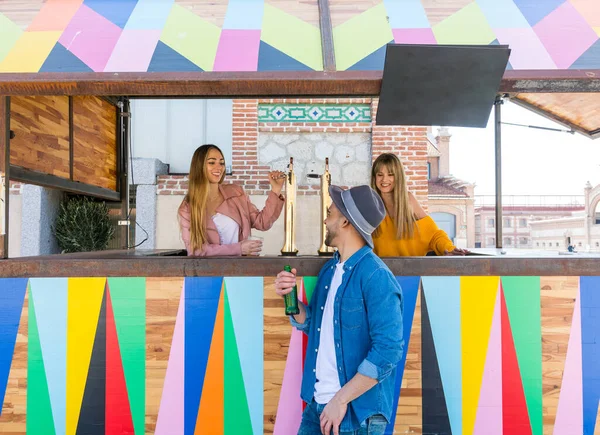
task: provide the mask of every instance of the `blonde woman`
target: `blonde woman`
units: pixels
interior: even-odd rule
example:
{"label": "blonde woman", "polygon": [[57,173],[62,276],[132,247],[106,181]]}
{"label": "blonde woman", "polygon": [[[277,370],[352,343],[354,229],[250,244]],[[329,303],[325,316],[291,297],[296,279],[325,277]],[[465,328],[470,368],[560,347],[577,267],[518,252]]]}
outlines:
{"label": "blonde woman", "polygon": [[264,208],[261,212],[254,206],[241,187],[233,184],[223,184],[225,173],[225,161],[221,151],[216,145],[208,144],[198,148],[193,155],[190,168],[188,192],[178,210],[179,223],[182,237],[189,256],[225,256],[258,255],[262,247],[262,241],[248,240],[252,228],[262,231],[269,230],[279,216],[285,200],[281,194],[285,175],[278,171],[269,172],[269,179],[271,189]]}
{"label": "blonde woman", "polygon": [[414,196],[408,191],[405,173],[402,163],[396,155],[389,153],[384,153],[377,158],[372,166],[371,185],[383,199],[387,213],[385,218],[373,234],[374,246],[374,252],[380,257],[403,256],[425,256],[429,251],[434,251],[436,255],[465,255],[470,251],[456,248],[445,232],[438,227],[431,217],[427,215]]}

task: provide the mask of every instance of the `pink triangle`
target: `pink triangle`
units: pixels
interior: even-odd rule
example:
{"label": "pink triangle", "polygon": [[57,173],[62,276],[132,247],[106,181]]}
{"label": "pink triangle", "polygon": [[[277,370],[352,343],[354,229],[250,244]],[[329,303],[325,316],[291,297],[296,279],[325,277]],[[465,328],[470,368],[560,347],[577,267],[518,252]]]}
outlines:
{"label": "pink triangle", "polygon": [[474,430],[473,435],[503,435],[502,409],[502,352],[501,329],[501,305],[500,301],[501,293],[498,289],[495,305],[490,334],[479,399]]}
{"label": "pink triangle", "polygon": [[274,430],[274,435],[287,435],[297,433],[300,425],[302,414],[302,401],[300,397],[302,374],[302,337],[303,333],[294,328],[292,332],[280,395]]}
{"label": "pink triangle", "polygon": [[570,334],[559,400],[553,434],[557,435],[578,434],[583,433],[583,403],[582,380],[582,351],[581,328],[581,311],[579,293],[578,294],[574,309]]}
{"label": "pink triangle", "polygon": [[171,347],[157,421],[155,435],[184,434],[184,341],[185,319],[185,284],[183,284],[173,337]]}

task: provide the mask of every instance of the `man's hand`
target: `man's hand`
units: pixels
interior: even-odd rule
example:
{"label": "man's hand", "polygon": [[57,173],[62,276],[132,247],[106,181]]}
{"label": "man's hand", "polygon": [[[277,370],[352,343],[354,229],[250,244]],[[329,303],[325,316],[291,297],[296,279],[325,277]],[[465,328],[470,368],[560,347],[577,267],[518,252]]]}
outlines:
{"label": "man's hand", "polygon": [[320,417],[320,421],[321,433],[324,435],[330,435],[332,429],[334,435],[339,435],[339,427],[347,411],[347,404],[341,401],[336,394],[325,407]]}

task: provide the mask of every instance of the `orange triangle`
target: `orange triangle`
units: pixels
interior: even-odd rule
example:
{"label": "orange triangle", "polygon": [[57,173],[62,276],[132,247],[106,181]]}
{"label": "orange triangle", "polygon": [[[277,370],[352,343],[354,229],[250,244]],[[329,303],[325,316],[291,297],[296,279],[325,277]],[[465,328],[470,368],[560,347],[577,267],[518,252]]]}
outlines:
{"label": "orange triangle", "polygon": [[210,351],[208,359],[206,372],[194,435],[216,435],[224,433],[224,385],[223,387],[224,376],[224,289],[220,294],[219,304],[217,310],[213,333]]}

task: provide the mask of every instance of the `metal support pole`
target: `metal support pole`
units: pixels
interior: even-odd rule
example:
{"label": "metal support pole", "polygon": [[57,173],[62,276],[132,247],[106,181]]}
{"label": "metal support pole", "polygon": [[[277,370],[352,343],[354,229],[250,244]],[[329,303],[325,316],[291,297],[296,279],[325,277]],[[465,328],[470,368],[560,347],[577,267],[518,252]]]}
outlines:
{"label": "metal support pole", "polygon": [[10,98],[7,96],[0,96],[0,259],[8,258],[9,238],[9,204],[10,182],[10,141],[11,137],[10,132]]}
{"label": "metal support pole", "polygon": [[502,96],[498,94],[494,103],[495,125],[495,193],[496,197],[495,206],[495,218],[496,248],[502,248],[502,238],[503,234],[502,227],[502,177],[501,140],[501,107],[503,103]]}
{"label": "metal support pole", "polygon": [[118,104],[119,111],[118,115],[119,119],[120,165],[119,181],[121,200],[121,214],[122,218],[126,224],[123,230],[123,235],[121,241],[123,249],[127,249],[130,245],[130,233],[131,229],[129,212],[130,208],[129,185],[129,174],[131,169],[129,163],[130,158],[129,153],[130,103],[127,98],[123,98]]}

